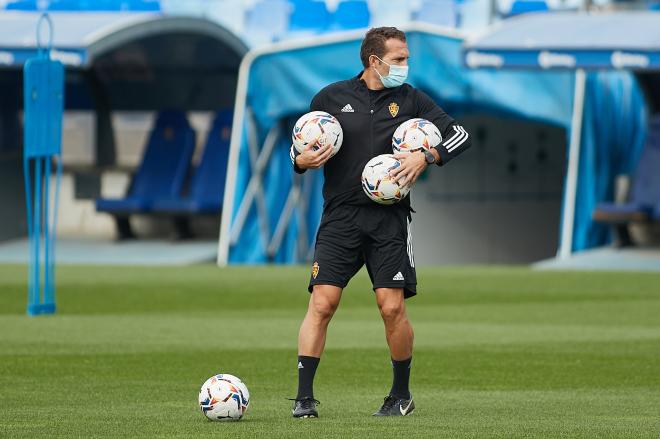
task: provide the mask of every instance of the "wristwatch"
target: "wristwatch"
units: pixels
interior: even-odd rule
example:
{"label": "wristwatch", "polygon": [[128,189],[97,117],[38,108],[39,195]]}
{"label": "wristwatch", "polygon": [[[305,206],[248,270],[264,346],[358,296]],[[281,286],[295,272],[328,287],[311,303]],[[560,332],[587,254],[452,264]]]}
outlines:
{"label": "wristwatch", "polygon": [[427,164],[432,164],[436,162],[436,158],[435,157],[431,152],[432,151],[425,149],[420,150],[424,153]]}

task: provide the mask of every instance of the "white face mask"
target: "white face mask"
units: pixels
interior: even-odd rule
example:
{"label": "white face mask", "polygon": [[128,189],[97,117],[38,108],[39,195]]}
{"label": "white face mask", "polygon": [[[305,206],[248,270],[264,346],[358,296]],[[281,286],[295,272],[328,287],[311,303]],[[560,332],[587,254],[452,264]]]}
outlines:
{"label": "white face mask", "polygon": [[382,76],[374,66],[374,69],[380,78],[382,83],[384,87],[388,88],[392,88],[397,87],[401,85],[406,81],[408,73],[408,66],[391,65],[374,55],[380,61],[389,66],[389,74],[386,76]]}

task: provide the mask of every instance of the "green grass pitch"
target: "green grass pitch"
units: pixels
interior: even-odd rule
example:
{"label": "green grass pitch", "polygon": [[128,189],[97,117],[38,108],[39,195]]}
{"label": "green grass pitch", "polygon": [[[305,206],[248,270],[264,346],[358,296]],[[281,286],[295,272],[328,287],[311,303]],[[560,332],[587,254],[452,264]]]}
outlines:
{"label": "green grass pitch", "polygon": [[[26,266],[0,266],[0,437],[289,437],[293,438],[484,437],[633,437],[660,437],[660,274],[561,272],[536,272],[523,268],[420,268],[420,294],[407,303],[416,334],[411,387],[418,410],[409,418],[377,419],[370,416],[390,388],[391,373],[382,324],[364,271],[349,284],[329,332],[325,355],[320,363],[315,386],[316,397],[322,401],[319,420],[292,420],[288,398],[296,395],[296,333],[306,307],[308,267],[242,267],[221,270],[213,266],[165,268],[135,267],[62,267],[58,269],[58,315],[51,317],[25,317]],[[197,391],[205,379],[221,371],[242,377],[252,393],[251,407],[243,421],[231,424],[207,422],[197,407]]]}

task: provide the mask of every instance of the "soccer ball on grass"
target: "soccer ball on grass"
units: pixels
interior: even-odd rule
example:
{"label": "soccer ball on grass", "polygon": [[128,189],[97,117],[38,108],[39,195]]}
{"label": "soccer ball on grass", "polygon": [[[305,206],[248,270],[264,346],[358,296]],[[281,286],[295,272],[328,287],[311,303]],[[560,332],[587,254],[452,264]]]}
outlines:
{"label": "soccer ball on grass", "polygon": [[198,400],[201,411],[207,418],[213,421],[237,421],[241,419],[245,413],[249,405],[250,396],[247,387],[238,377],[228,374],[219,374],[209,378],[201,387]]}

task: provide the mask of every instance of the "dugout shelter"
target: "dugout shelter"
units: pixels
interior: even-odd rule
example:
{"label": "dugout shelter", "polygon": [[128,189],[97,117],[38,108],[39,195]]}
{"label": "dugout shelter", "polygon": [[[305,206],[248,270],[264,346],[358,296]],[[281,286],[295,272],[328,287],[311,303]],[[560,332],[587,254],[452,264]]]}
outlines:
{"label": "dugout shelter", "polygon": [[[116,160],[115,139],[111,118],[112,111],[215,111],[233,106],[239,65],[248,47],[231,32],[214,22],[202,18],[179,16],[165,16],[159,13],[137,13],[49,12],[53,27],[51,56],[65,65],[65,110],[93,111],[96,120],[94,166],[96,170],[114,167]],[[35,56],[38,49],[36,27],[40,12],[2,11],[0,15],[0,159],[0,169],[5,178],[0,193],[0,201],[7,209],[0,228],[6,231],[23,220],[24,204],[17,194],[22,194],[22,176],[14,169],[19,162],[22,139],[23,65],[27,59]],[[48,29],[43,29],[42,41],[48,42]],[[20,237],[20,231],[14,230],[9,233]],[[87,197],[99,196],[86,190]],[[97,176],[92,168],[88,177]],[[80,182],[89,182],[91,178],[83,178]]]}
{"label": "dugout shelter", "polygon": [[[469,67],[491,71],[554,72],[570,72],[573,76],[573,116],[570,126],[569,160],[562,217],[563,221],[559,257],[567,258],[575,251],[610,243],[611,235],[606,223],[617,218],[634,218],[638,212],[656,221],[660,218],[660,189],[657,185],[657,130],[648,130],[660,113],[660,13],[647,11],[625,11],[612,13],[584,13],[558,12],[525,15],[504,22],[487,33],[467,43],[464,50],[464,62]],[[631,175],[647,180],[635,182],[630,196],[642,198],[643,203],[636,207],[634,202],[617,206],[610,203],[614,198],[616,175]],[[619,106],[610,110],[606,101],[612,98],[619,100]],[[596,222],[599,210],[608,221]],[[609,85],[603,90],[601,80],[607,78]],[[641,156],[648,162],[638,168]]]}
{"label": "dugout shelter", "polygon": [[[418,182],[412,193],[412,206],[422,213],[413,216],[414,244],[418,263],[523,262],[518,257],[548,235],[552,237],[552,253],[557,251],[565,172],[566,146],[571,140],[575,77],[574,71],[504,70],[472,70],[463,63],[464,36],[451,30],[414,22],[405,28],[411,53],[409,83],[425,91],[449,113],[463,122],[473,114],[492,119],[496,134],[489,138],[497,148],[483,149],[489,137],[478,127],[473,130],[473,148],[445,168],[431,170],[426,181]],[[285,42],[248,52],[240,67],[218,254],[218,265],[267,262],[292,263],[310,260],[322,206],[322,172],[308,172],[302,176],[293,175],[289,157],[290,129],[297,116],[307,111],[312,96],[325,85],[354,76],[362,69],[358,56],[364,30],[298,42]],[[595,111],[584,113],[580,148],[598,144],[615,152],[626,150],[619,162],[621,169],[632,166],[642,146],[644,125],[644,100],[636,77],[626,72],[597,72],[586,74]],[[522,137],[528,123],[554,129],[551,141],[540,135],[537,143],[552,144],[533,152],[528,137]],[[543,189],[543,166],[554,161],[554,177],[554,192]],[[575,233],[571,245],[574,251],[596,243]],[[587,192],[593,190],[593,179],[578,178],[578,187]],[[488,256],[501,248],[507,252],[500,259]],[[591,219],[579,217],[588,232]],[[501,136],[512,140],[505,146],[497,141]],[[556,222],[547,222],[547,216],[555,216]],[[531,256],[540,260],[550,254]]]}

